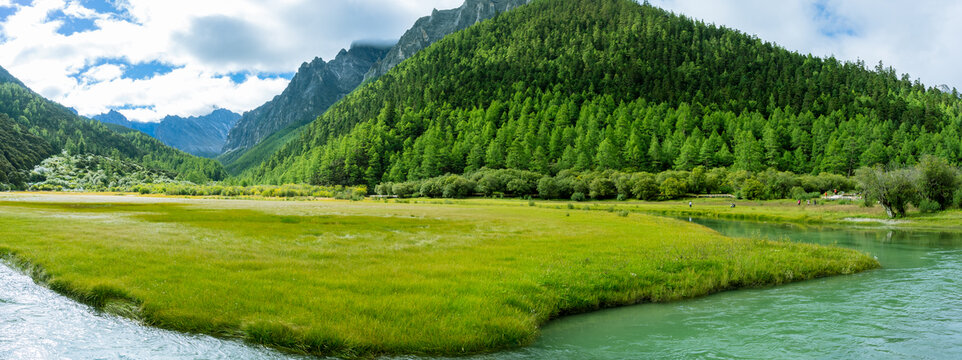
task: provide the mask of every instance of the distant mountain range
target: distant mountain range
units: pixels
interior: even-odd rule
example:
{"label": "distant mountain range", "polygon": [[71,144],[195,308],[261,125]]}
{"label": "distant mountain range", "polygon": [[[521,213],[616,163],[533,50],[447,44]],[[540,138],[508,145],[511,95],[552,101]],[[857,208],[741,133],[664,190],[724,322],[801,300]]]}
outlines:
{"label": "distant mountain range", "polygon": [[165,144],[194,155],[212,158],[220,155],[229,131],[240,120],[241,115],[224,109],[219,109],[206,116],[192,117],[167,116],[160,122],[137,122],[128,120],[123,114],[113,111],[92,117],[94,119],[106,123],[119,125],[140,131],[159,140]]}
{"label": "distant mountain range", "polygon": [[363,83],[377,78],[408,58],[447,35],[463,29],[530,2],[530,0],[468,0],[458,8],[447,10],[434,10],[430,16],[422,17],[400,39],[393,47],[355,44],[350,50],[342,50],[333,61],[327,62],[319,59],[303,64],[283,93],[264,105],[245,114],[236,127],[230,131],[223,155],[218,158],[232,174],[236,174],[261,163],[288,141],[305,125],[321,115],[331,106]]}

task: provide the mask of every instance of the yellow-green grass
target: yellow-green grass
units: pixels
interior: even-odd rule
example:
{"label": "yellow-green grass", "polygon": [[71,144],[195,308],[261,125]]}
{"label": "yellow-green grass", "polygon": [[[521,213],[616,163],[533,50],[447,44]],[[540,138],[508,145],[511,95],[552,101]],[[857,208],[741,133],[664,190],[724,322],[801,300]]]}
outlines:
{"label": "yellow-green grass", "polygon": [[[585,202],[536,200],[525,203],[544,208],[602,211],[641,213],[677,217],[717,218],[769,222],[786,222],[798,224],[877,226],[922,230],[962,232],[962,210],[956,209],[934,213],[921,213],[913,208],[905,218],[889,219],[881,207],[866,207],[860,202],[819,201],[818,205],[797,204],[794,200],[753,201],[711,198],[696,198],[668,201],[591,201]],[[507,206],[517,206],[523,204],[519,200],[501,199],[444,200],[431,199],[394,200],[394,201],[440,204],[451,202]],[[736,208],[730,208],[732,203],[736,204]],[[692,207],[688,205],[689,200],[693,202]]]}
{"label": "yellow-green grass", "polygon": [[635,303],[668,301],[746,287],[761,287],[825,276],[854,273],[880,266],[872,257],[852,250],[787,242],[728,238],[706,228],[676,220],[645,215],[530,207],[525,203],[486,205],[481,201],[439,205],[336,201],[308,202],[196,200],[115,197],[13,195],[0,198],[0,248],[0,254],[43,271],[37,278],[50,284],[53,289],[99,307],[135,317],[157,327],[243,339],[288,350],[347,357],[386,354],[450,355],[493,351],[532,343],[541,325],[559,315]]}

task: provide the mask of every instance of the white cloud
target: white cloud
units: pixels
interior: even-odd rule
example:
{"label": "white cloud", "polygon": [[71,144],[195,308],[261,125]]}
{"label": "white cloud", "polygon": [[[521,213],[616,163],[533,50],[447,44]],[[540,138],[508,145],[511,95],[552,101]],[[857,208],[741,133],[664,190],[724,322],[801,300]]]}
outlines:
{"label": "white cloud", "polygon": [[[23,8],[0,25],[0,64],[37,92],[91,116],[115,108],[138,108],[123,111],[137,120],[152,121],[167,115],[202,115],[218,107],[240,112],[253,109],[280,93],[288,80],[250,77],[239,85],[224,76],[233,73],[292,73],[304,62],[319,56],[329,60],[342,48],[348,47],[354,40],[397,38],[419,17],[429,14],[433,8],[450,8],[459,6],[462,0],[359,0],[323,2],[308,0],[206,0],[124,1],[125,16],[97,13],[74,0],[35,0],[31,5]],[[104,59],[121,59],[130,64],[157,62],[174,66],[174,71],[148,79],[134,80],[122,77],[124,65],[102,64]],[[48,15],[56,10],[77,18],[93,19],[98,29],[64,36],[56,32],[64,22],[48,20]]]}
{"label": "white cloud", "polygon": [[[959,39],[962,29],[962,2],[935,0],[895,1],[855,0],[787,0],[777,1],[755,0],[651,0],[652,4],[705,21],[741,30],[795,51],[822,56],[834,56],[840,60],[854,61],[861,58],[871,68],[880,61],[895,68],[899,74],[908,73],[914,79],[919,78],[928,86],[946,85],[962,89],[962,68],[956,65],[962,57],[962,43]],[[820,14],[819,6],[826,10]]]}
{"label": "white cloud", "polygon": [[[224,76],[233,73],[289,73],[316,56],[328,59],[355,40],[397,38],[419,17],[429,14],[431,10],[458,7],[463,0],[355,0],[333,1],[297,0],[131,0],[123,2],[124,17],[94,12],[75,0],[37,0],[0,23],[0,64],[40,94],[92,116],[112,108],[138,108],[124,112],[136,120],[157,120],[168,114],[184,116],[202,115],[216,107],[242,112],[255,108],[283,90],[287,80],[271,79],[263,80],[251,75],[239,85]],[[739,29],[797,51],[847,60],[862,59],[872,66],[880,60],[931,85],[945,84],[962,88],[962,68],[956,65],[962,54],[958,36],[962,31],[962,2],[923,0],[911,2],[880,2],[869,0],[650,0],[653,4],[699,19]],[[148,79],[134,80],[121,77],[126,65],[102,60],[119,58],[130,64],[158,62],[174,66],[174,71]],[[64,36],[56,32],[64,22],[47,20],[49,13],[58,9],[70,16],[92,19],[99,29]],[[10,4],[10,0],[0,0],[0,5]],[[817,3],[826,9],[820,14]]]}
{"label": "white cloud", "polygon": [[97,83],[110,80],[121,77],[124,73],[124,67],[113,64],[106,64],[94,67],[83,73],[83,76],[88,82]]}

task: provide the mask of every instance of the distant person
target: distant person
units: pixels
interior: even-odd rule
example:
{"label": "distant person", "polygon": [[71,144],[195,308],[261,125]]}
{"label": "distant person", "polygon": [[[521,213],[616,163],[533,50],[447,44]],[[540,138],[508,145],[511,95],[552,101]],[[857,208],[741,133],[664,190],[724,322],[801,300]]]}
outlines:
{"label": "distant person", "polygon": [[806,201],[806,205],[811,205],[811,199],[810,199]]}
{"label": "distant person", "polygon": [[690,202],[688,204],[691,209],[693,205],[692,201],[688,201]]}
{"label": "distant person", "polygon": [[813,205],[816,205],[817,207],[817,199],[813,200]]}
{"label": "distant person", "polygon": [[797,206],[800,206],[802,201],[799,199],[797,202]]}

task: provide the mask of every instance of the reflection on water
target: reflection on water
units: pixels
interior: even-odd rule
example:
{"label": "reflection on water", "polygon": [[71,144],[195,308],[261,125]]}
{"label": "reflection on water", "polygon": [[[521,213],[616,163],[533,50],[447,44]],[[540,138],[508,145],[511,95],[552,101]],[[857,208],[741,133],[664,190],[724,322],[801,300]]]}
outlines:
{"label": "reflection on water", "polygon": [[287,359],[291,357],[262,348],[205,336],[188,335],[146,327],[125,319],[101,314],[89,307],[82,305],[35,284],[30,278],[11,269],[4,264],[0,264],[0,359],[238,359]]}

